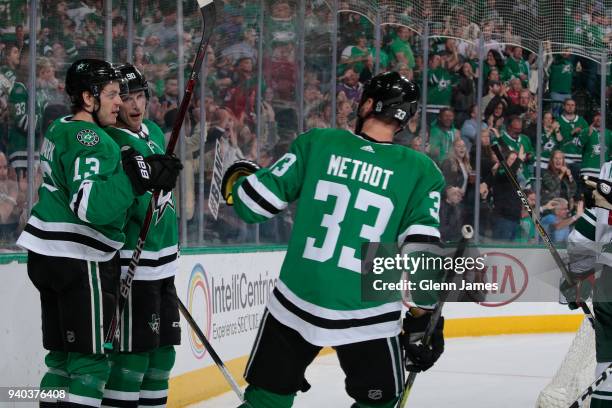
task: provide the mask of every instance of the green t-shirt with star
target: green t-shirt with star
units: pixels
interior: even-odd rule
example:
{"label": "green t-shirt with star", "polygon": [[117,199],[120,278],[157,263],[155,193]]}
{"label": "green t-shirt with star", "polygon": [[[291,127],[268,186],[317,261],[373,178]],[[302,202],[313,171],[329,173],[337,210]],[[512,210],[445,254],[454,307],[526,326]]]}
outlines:
{"label": "green t-shirt with star", "polygon": [[550,78],[549,83],[550,91],[565,94],[571,94],[572,88],[572,83],[574,72],[574,67],[570,59],[559,56],[555,56],[553,63],[550,67]]}
{"label": "green t-shirt with star", "polygon": [[428,71],[428,79],[427,102],[428,105],[446,106],[450,106],[452,94],[453,77],[449,71],[441,67]]}

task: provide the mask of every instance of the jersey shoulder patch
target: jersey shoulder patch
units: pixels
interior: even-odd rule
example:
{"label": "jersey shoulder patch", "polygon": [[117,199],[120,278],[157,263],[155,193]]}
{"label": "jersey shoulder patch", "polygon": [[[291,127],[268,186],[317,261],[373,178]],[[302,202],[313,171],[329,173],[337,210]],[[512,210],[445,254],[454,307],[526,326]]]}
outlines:
{"label": "jersey shoulder patch", "polygon": [[99,135],[95,131],[91,129],[83,129],[76,133],[76,139],[83,145],[89,147],[95,146],[99,143],[100,139]]}

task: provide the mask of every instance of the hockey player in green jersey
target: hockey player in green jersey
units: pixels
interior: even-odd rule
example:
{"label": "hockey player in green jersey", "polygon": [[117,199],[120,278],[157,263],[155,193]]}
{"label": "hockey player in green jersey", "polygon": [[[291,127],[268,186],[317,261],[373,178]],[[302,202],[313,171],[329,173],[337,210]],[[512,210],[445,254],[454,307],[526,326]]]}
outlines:
{"label": "hockey player in green jersey", "polygon": [[417,342],[431,314],[415,307],[415,318],[409,313],[403,323],[404,335],[400,336],[402,304],[399,293],[384,301],[364,301],[361,294],[361,245],[370,242],[439,242],[439,209],[444,180],[435,163],[424,154],[392,143],[394,134],[403,128],[416,111],[419,92],[413,83],[393,71],[376,76],[366,84],[359,107],[356,133],[337,129],[313,129],[299,136],[284,155],[270,168],[259,170],[247,177],[236,177],[248,171],[242,161],[229,167],[222,183],[222,192],[240,217],[250,223],[268,220],[299,199],[292,233],[279,279],[267,305],[245,372],[248,385],[245,396],[248,406],[254,408],[282,408],[292,406],[297,391],[305,391],[309,387],[304,376],[305,370],[324,346],[334,347],[346,376],[346,391],[355,401],[354,407],[393,407],[403,387],[402,346],[407,354],[406,368],[415,371],[427,370],[443,352],[442,320],[437,324],[431,349]]}
{"label": "hockey player in green jersey", "polygon": [[[604,164],[597,178],[589,176],[585,184],[589,187],[586,203],[588,208],[576,223],[575,228],[570,234],[568,240],[568,249],[571,271],[580,282],[597,270],[595,282],[593,286],[593,305],[595,317],[596,370],[595,377],[599,376],[612,362],[612,250],[609,244],[612,240],[612,162],[608,161]],[[591,408],[612,408],[612,380],[609,376],[605,381],[598,386],[591,397]],[[580,292],[584,299],[584,290],[577,290],[575,286],[571,286],[564,282],[561,287],[563,292],[570,301],[569,305],[573,310],[577,307],[575,302],[576,292]]]}
{"label": "hockey player in green jersey", "polygon": [[[128,152],[121,157],[120,148],[102,128],[115,124],[122,101],[120,95],[125,87],[121,74],[106,61],[85,59],[72,64],[66,75],[66,90],[71,99],[73,115],[56,120],[46,132],[41,151],[41,167],[44,174],[38,201],[26,226],[17,243],[28,251],[28,275],[40,293],[42,316],[43,347],[49,351],[45,359],[48,370],[41,380],[41,388],[67,388],[67,395],[61,406],[77,407],[100,406],[106,381],[110,373],[110,363],[103,349],[104,337],[115,310],[120,271],[118,251],[125,242],[124,227],[128,210],[140,194],[149,189],[171,189],[175,184],[181,165],[176,158],[163,155],[144,157]],[[55,402],[44,402],[41,406],[55,406]]]}
{"label": "hockey player in green jersey", "polygon": [[[140,260],[132,285],[132,289],[122,316],[118,353],[111,354],[112,369],[104,394],[103,405],[110,407],[166,406],[169,375],[175,359],[174,345],[180,344],[179,314],[174,279],[178,265],[178,228],[174,197],[171,191],[164,191],[160,195]],[[117,124],[105,129],[121,148],[130,147],[145,157],[166,152],[164,134],[156,124],[144,117],[149,96],[148,83],[141,73],[131,64],[126,64],[118,68],[128,84],[129,93],[123,97],[123,104],[120,109]],[[128,220],[125,229],[126,243],[120,252],[120,257],[122,273],[126,274],[152,195],[150,191],[137,198],[128,213]]]}

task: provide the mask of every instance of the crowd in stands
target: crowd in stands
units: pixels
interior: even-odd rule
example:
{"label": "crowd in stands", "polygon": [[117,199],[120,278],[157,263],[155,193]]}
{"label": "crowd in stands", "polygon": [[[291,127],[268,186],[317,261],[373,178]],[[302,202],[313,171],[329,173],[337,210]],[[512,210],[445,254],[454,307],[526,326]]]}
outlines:
{"label": "crowd in stands", "polygon": [[[299,20],[296,0],[266,0],[263,31],[259,30],[261,1],[224,0],[223,15],[208,49],[203,99],[197,89],[184,124],[186,150],[183,201],[190,242],[199,224],[200,188],[208,198],[217,141],[226,167],[236,159],[252,159],[267,167],[284,153],[301,128],[335,127],[353,130],[363,85],[377,70],[395,70],[420,84],[425,73],[427,82],[427,104],[397,136],[397,142],[426,153],[440,166],[447,183],[440,211],[443,240],[457,240],[461,224],[473,223],[477,196],[482,239],[535,243],[536,233],[490,146],[500,143],[508,165],[535,204],[536,167],[541,166],[541,215],[554,240],[562,242],[582,209],[580,174],[598,174],[600,116],[589,106],[600,97],[596,63],[568,52],[546,55],[542,135],[537,136],[537,55],[520,45],[519,29],[496,14],[495,1],[488,10],[492,14],[484,27],[486,54],[484,66],[480,70],[474,40],[478,28],[469,23],[469,2],[452,2],[452,14],[444,23],[432,25],[428,60],[424,62],[422,38],[408,24],[417,12],[427,14],[427,5],[417,9],[408,5],[400,17],[382,26],[382,45],[377,54],[372,23],[361,14],[344,11],[338,15],[337,72],[332,72],[332,12],[323,0],[306,1],[304,20]],[[70,112],[63,81],[67,67],[77,58],[105,58],[104,10],[102,0],[41,0],[36,46],[36,120],[27,115],[29,52],[26,3],[19,0],[0,0],[0,239],[3,245],[13,242],[25,217],[27,179],[40,180],[40,168],[35,175],[27,175],[27,134],[30,126],[35,127],[36,148],[51,121]],[[196,5],[184,1],[183,30],[180,40],[184,48],[184,61],[179,61],[176,0],[135,1],[134,65],[148,77],[151,91],[147,115],[169,133],[176,117],[179,100],[179,74],[188,75],[200,35],[201,17]],[[204,219],[206,243],[234,243],[259,242],[286,242],[291,225],[291,212],[257,229],[240,222],[226,206],[221,206],[218,220]],[[568,42],[583,34],[585,40],[608,44],[612,19],[596,1],[566,10]],[[111,38],[113,63],[127,61],[127,15],[124,1],[114,3]],[[304,80],[299,82],[300,64],[298,31],[304,29]],[[484,78],[482,105],[478,107],[477,83],[480,75]],[[476,157],[480,154],[480,180],[476,180]],[[504,33],[510,45],[490,33]],[[612,133],[606,132],[608,151],[612,146]],[[425,0],[433,11],[441,2]],[[340,1],[341,10],[351,9],[350,2]],[[205,113],[206,132],[200,127]],[[428,127],[421,129],[423,113]],[[540,139],[541,157],[535,157]],[[336,89],[331,88],[333,74],[336,78]],[[529,2],[519,0],[517,8]],[[332,107],[332,91],[337,105]]]}

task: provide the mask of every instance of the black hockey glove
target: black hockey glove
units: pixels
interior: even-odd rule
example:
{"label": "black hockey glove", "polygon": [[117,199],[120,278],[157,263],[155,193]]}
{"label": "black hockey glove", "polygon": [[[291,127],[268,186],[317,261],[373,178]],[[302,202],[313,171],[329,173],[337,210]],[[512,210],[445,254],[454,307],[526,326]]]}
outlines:
{"label": "black hockey glove", "polygon": [[432,367],[444,351],[444,339],[443,334],[444,318],[441,316],[437,323],[432,335],[430,344],[427,346],[422,343],[425,330],[431,319],[431,313],[426,313],[420,317],[414,317],[408,312],[403,322],[403,333],[401,337],[402,345],[405,352],[405,364],[406,370],[413,372],[418,372],[425,371]]}
{"label": "black hockey glove", "polygon": [[228,205],[232,206],[234,202],[232,195],[232,190],[234,185],[239,178],[243,176],[248,176],[254,173],[261,168],[257,163],[247,160],[238,160],[228,167],[224,174],[221,185],[221,191],[225,200]]}
{"label": "black hockey glove", "polygon": [[123,167],[131,182],[134,191],[137,195],[141,195],[150,190],[162,190],[168,192],[172,190],[176,185],[176,181],[183,166],[178,158],[172,155],[162,154],[155,154],[145,158],[132,148],[122,151],[122,161]]}
{"label": "black hockey glove", "polygon": [[584,182],[588,190],[585,194],[585,207],[590,208],[594,206],[610,210],[612,210],[612,182],[589,176],[584,176]]}
{"label": "black hockey glove", "polygon": [[566,279],[562,279],[560,286],[560,291],[564,297],[570,310],[574,310],[578,308],[578,302],[585,302],[591,295],[593,289],[591,280],[593,276],[594,270],[591,270],[580,274],[573,273],[572,276],[574,280],[574,284],[570,284]]}

